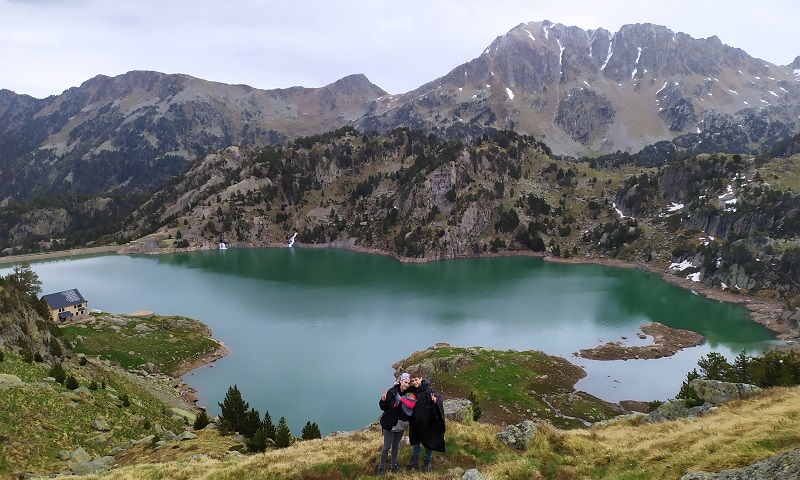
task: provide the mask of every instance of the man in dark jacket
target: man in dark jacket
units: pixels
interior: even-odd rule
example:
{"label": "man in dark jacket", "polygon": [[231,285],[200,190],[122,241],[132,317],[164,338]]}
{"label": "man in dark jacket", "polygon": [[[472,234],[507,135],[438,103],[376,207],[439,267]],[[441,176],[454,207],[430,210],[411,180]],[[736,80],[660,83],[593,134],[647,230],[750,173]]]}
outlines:
{"label": "man in dark jacket", "polygon": [[410,424],[409,439],[412,446],[412,457],[406,468],[410,470],[419,468],[420,445],[425,447],[423,466],[422,470],[426,472],[430,471],[432,467],[432,457],[433,451],[445,452],[444,434],[446,430],[442,396],[434,390],[428,381],[423,379],[422,373],[418,371],[411,374],[411,385],[416,392],[417,402],[414,408]]}

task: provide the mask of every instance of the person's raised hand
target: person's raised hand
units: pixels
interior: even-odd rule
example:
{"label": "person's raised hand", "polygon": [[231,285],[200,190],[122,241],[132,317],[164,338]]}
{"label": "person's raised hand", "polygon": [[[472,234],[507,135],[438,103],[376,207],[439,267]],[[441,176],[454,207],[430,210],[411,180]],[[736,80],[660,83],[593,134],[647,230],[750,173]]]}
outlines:
{"label": "person's raised hand", "polygon": [[385,392],[383,392],[381,397],[381,401],[386,401],[387,393]]}
{"label": "person's raised hand", "polygon": [[432,392],[431,394],[431,401],[435,403],[437,402],[437,398]]}

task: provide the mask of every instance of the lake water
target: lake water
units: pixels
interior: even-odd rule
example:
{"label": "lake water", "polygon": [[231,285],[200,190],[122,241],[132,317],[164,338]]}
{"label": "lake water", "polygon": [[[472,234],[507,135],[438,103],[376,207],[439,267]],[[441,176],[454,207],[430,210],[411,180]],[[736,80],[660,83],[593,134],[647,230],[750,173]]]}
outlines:
{"label": "lake water", "polygon": [[[685,375],[702,355],[713,350],[731,357],[740,350],[761,351],[775,338],[767,329],[750,321],[745,309],[698,296],[662,281],[658,276],[645,272],[589,265],[556,264],[525,257],[462,259],[421,264],[404,264],[387,257],[359,254],[343,250],[288,249],[237,249],[136,257],[111,255],[43,262],[33,266],[43,281],[44,294],[78,287],[93,308],[122,313],[144,309],[167,315],[178,314],[196,318],[211,326],[215,335],[231,347],[232,354],[216,363],[214,368],[200,368],[184,378],[199,391],[200,402],[215,414],[229,384],[237,384],[248,402],[261,411],[268,409],[275,421],[283,415],[296,435],[307,420],[318,422],[323,432],[360,428],[378,417],[377,397],[393,382],[391,363],[441,341],[457,346],[483,346],[501,349],[535,349],[565,357],[589,372],[576,387],[610,401],[665,399],[675,395]],[[705,334],[706,343],[668,358],[654,360],[594,361],[572,357],[572,352],[626,336],[635,344],[639,325],[652,321]]]}

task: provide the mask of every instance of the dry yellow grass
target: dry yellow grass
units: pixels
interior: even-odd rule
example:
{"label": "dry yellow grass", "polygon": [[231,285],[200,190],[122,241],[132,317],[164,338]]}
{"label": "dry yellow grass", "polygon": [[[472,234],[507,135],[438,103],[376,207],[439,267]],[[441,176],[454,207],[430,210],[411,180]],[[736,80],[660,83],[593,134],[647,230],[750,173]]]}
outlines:
{"label": "dry yellow grass", "polygon": [[[394,477],[412,480],[457,478],[449,469],[477,467],[489,479],[677,479],[688,470],[716,471],[743,466],[800,446],[800,387],[772,389],[750,400],[731,402],[702,418],[655,424],[639,424],[629,421],[583,430],[563,431],[550,427],[541,428],[528,451],[521,453],[507,448],[495,440],[498,427],[482,424],[451,424],[448,429],[448,454],[436,457],[433,474],[403,473]],[[196,459],[122,467],[98,478],[147,480],[154,479],[325,479],[362,478],[371,476],[377,462],[381,439],[378,430],[366,430],[347,436],[301,442],[287,449],[241,458],[215,459],[206,456]],[[407,459],[409,449],[401,446],[401,461]]]}

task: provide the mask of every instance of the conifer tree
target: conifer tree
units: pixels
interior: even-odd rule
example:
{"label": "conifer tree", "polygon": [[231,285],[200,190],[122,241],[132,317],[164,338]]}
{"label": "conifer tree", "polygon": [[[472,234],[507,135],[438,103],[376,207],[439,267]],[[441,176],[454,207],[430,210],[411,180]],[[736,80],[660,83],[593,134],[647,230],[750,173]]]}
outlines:
{"label": "conifer tree", "polygon": [[291,443],[291,433],[287,425],[285,418],[281,417],[276,431],[276,435],[275,444],[276,448],[284,448],[288,447]]}
{"label": "conifer tree", "polygon": [[276,429],[271,419],[271,417],[268,411],[265,411],[264,415],[264,419],[263,419],[261,428],[262,428],[266,437],[276,442]]}
{"label": "conifer tree", "polygon": [[252,437],[259,428],[261,428],[261,421],[259,412],[256,410],[251,408],[247,413],[245,417],[244,422],[239,432],[243,435],[248,438]]}
{"label": "conifer tree", "polygon": [[308,440],[321,438],[321,433],[318,426],[315,422],[307,422],[302,431],[302,440]]}
{"label": "conifer tree", "polygon": [[236,385],[229,387],[223,402],[218,404],[221,410],[220,419],[220,430],[225,433],[237,432],[241,433],[241,429],[244,424],[247,414],[249,408],[249,404],[243,400],[241,393]]}
{"label": "conifer tree", "polygon": [[193,425],[193,430],[201,430],[207,426],[211,422],[205,410],[203,410],[197,416]]}
{"label": "conifer tree", "polygon": [[246,445],[251,452],[265,452],[267,445],[267,438],[263,429],[259,427],[255,432],[252,437],[246,441]]}
{"label": "conifer tree", "polygon": [[745,350],[742,350],[736,357],[732,366],[732,380],[739,383],[751,383],[750,376],[748,372],[748,369],[751,359],[747,354]]}
{"label": "conifer tree", "polygon": [[676,396],[677,399],[682,399],[689,408],[701,405],[703,402],[699,397],[695,390],[691,385],[692,381],[700,377],[696,369],[691,370],[693,371],[687,373],[687,379],[683,382],[679,392]]}
{"label": "conifer tree", "polygon": [[51,368],[49,372],[49,376],[54,378],[57,383],[64,384],[67,375],[61,363],[55,363]]}

